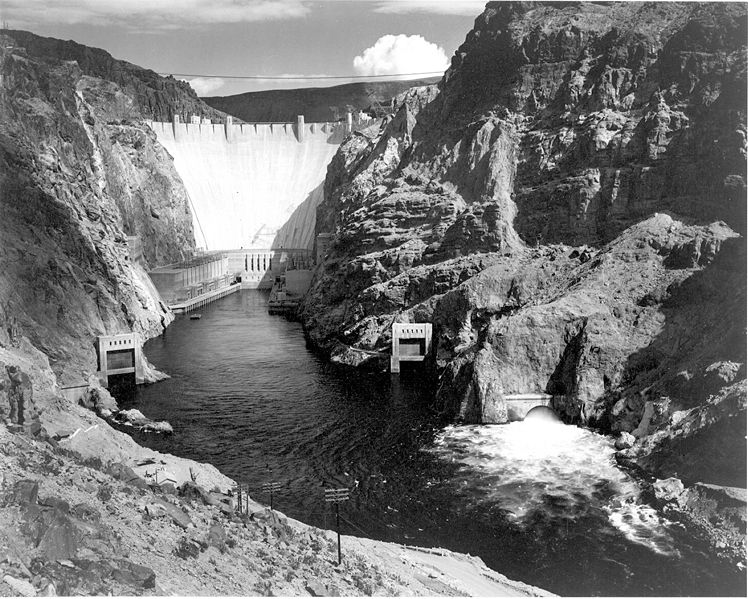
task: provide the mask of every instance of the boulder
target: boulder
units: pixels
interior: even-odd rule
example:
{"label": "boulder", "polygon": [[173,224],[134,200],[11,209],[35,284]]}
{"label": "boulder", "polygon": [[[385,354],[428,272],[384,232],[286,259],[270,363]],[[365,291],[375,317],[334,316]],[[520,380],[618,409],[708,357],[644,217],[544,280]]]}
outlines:
{"label": "boulder", "polygon": [[39,588],[38,596],[57,596],[57,591],[54,583],[46,579],[42,579]]}
{"label": "boulder", "polygon": [[138,425],[143,424],[149,420],[139,410],[132,408],[134,409],[120,410],[114,414],[114,419],[120,422],[131,425]]}
{"label": "boulder", "polygon": [[203,487],[192,481],[186,481],[177,488],[178,495],[192,501],[200,501],[207,505],[211,505],[212,501],[208,492]]}
{"label": "boulder", "polygon": [[0,562],[0,569],[7,574],[8,574],[17,578],[31,578],[32,575],[27,566],[22,560],[9,554]]}
{"label": "boulder", "polygon": [[169,434],[173,433],[173,428],[167,421],[153,421],[146,417],[143,413],[136,409],[130,409],[128,410],[119,410],[113,414],[114,421],[127,426],[132,426],[137,428],[143,432],[151,432]]}
{"label": "boulder", "polygon": [[79,404],[88,409],[94,411],[103,416],[107,416],[118,409],[116,401],[110,393],[104,388],[100,386],[90,387],[86,392],[79,400]]}
{"label": "boulder", "polygon": [[672,477],[664,480],[658,479],[653,485],[653,489],[655,496],[658,501],[666,503],[674,501],[684,492],[684,485],[679,479]]}
{"label": "boulder", "polygon": [[30,597],[36,596],[36,590],[32,584],[29,581],[16,578],[6,574],[3,578],[3,582],[7,584],[17,596]]}
{"label": "boulder", "polygon": [[45,498],[40,498],[37,503],[41,506],[48,507],[59,511],[64,514],[70,514],[70,506],[68,502],[64,500],[54,497],[49,497]]}
{"label": "boulder", "polygon": [[105,503],[111,499],[113,495],[113,490],[110,484],[104,483],[99,488],[97,492],[97,498],[101,501]]}
{"label": "boulder", "polygon": [[147,489],[148,487],[147,483],[135,473],[132,468],[121,462],[115,462],[108,465],[106,469],[106,472],[116,479],[142,489]]}
{"label": "boulder", "polygon": [[627,432],[621,432],[615,442],[615,448],[618,450],[622,450],[631,448],[636,442],[636,438],[631,434]]}
{"label": "boulder", "polygon": [[194,539],[187,537],[181,537],[177,543],[174,553],[177,556],[183,559],[193,558],[197,558],[203,548],[202,548],[200,543]]}
{"label": "boulder", "polygon": [[13,490],[10,501],[19,505],[24,506],[37,503],[39,487],[38,482],[30,479],[22,479],[15,484]]}
{"label": "boulder", "polygon": [[274,535],[282,540],[286,540],[289,536],[290,528],[287,523],[287,519],[273,510],[265,509],[266,510],[256,511],[251,514],[250,518],[254,521],[264,526],[266,531]]}
{"label": "boulder", "polygon": [[166,434],[171,434],[174,432],[172,426],[168,422],[164,421],[150,421],[142,425],[140,430],[144,432],[152,432]]}
{"label": "boulder", "polygon": [[71,559],[76,556],[79,544],[79,531],[68,516],[58,511],[56,511],[53,515],[50,523],[42,535],[37,547],[48,560],[66,559]]}
{"label": "boulder", "polygon": [[174,524],[185,530],[193,524],[189,516],[178,507],[164,500],[158,498],[146,506],[145,510],[150,517],[155,518],[165,515],[169,517]]}
{"label": "boulder", "polygon": [[115,567],[112,573],[112,577],[119,582],[128,586],[139,588],[150,589],[155,587],[156,576],[154,571],[147,567],[136,564],[125,559],[120,559],[115,561]]}
{"label": "boulder", "polygon": [[311,596],[316,597],[324,597],[328,596],[328,594],[326,586],[320,582],[316,580],[307,580],[305,583],[305,589]]}

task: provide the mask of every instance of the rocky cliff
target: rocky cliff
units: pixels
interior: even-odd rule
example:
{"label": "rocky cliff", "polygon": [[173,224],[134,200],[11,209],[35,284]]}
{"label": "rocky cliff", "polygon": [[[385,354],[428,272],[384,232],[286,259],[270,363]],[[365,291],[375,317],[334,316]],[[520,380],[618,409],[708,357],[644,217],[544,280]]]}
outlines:
{"label": "rocky cliff", "polygon": [[[146,338],[160,332],[171,318],[150,285],[144,269],[177,260],[195,247],[186,193],[169,156],[143,122],[155,106],[168,106],[173,92],[163,93],[156,87],[150,89],[155,103],[144,102],[142,94],[87,73],[113,74],[123,64],[111,60],[106,68],[98,63],[102,52],[17,31],[3,36],[0,51],[0,259],[0,345],[37,363],[37,350],[48,357],[60,385],[85,384],[98,367],[93,344],[97,335],[136,331]],[[63,53],[63,60],[54,57],[61,48],[76,48],[84,55],[83,65],[68,59],[76,54]],[[129,76],[126,68],[115,79]]]}
{"label": "rocky cliff", "polygon": [[220,122],[225,119],[225,114],[212,108],[201,101],[188,83],[169,76],[163,77],[151,70],[114,58],[104,50],[83,45],[70,40],[64,40],[39,36],[26,31],[12,30],[4,30],[2,33],[12,38],[17,45],[23,47],[29,57],[42,62],[57,63],[61,61],[74,61],[82,74],[111,82],[132,99],[139,115],[143,118],[158,121],[171,121],[174,115],[179,115],[183,122],[188,122],[191,115],[199,115]]}
{"label": "rocky cliff", "polygon": [[[325,200],[318,210],[318,233],[332,233],[331,247],[313,282],[301,315],[310,340],[336,360],[351,364],[382,363],[376,355],[388,353],[392,322],[434,322],[434,373],[440,378],[435,404],[448,415],[466,422],[503,422],[506,417],[506,394],[552,393],[554,407],[570,421],[587,423],[641,440],[621,458],[664,474],[725,484],[745,485],[745,451],[745,352],[746,8],[739,4],[671,3],[491,3],[477,20],[438,86],[416,88],[399,97],[399,108],[380,131],[354,134],[341,148],[328,170]],[[705,459],[673,461],[672,446],[687,447]]]}

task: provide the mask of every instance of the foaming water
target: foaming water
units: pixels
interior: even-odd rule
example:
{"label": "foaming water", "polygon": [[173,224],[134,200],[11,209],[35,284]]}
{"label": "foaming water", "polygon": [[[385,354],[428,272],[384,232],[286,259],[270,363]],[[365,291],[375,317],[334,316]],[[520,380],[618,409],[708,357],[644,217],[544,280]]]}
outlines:
{"label": "foaming water", "polygon": [[131,398],[120,398],[122,408],[135,407],[154,420],[167,420],[174,426],[174,435],[153,435],[122,428],[147,447],[211,463],[233,478],[250,484],[250,493],[260,501],[267,501],[261,485],[274,480],[282,484],[274,503],[283,513],[318,527],[333,528],[334,515],[322,497],[325,486],[351,486],[351,500],[342,507],[344,533],[415,545],[443,547],[480,556],[488,565],[506,576],[566,595],[744,595],[745,577],[721,566],[705,548],[696,546],[678,529],[660,521],[656,513],[640,504],[635,481],[615,466],[609,439],[579,428],[530,421],[503,426],[469,427],[446,426],[430,409],[435,389],[413,367],[393,377],[341,369],[321,360],[306,348],[300,324],[267,315],[266,294],[242,291],[203,308],[200,321],[179,317],[162,337],[149,341],[144,348],[149,359],[171,379],[139,388]]}
{"label": "foaming water", "polygon": [[609,438],[581,428],[543,418],[490,426],[449,426],[437,435],[432,451],[443,459],[460,465],[456,475],[459,482],[473,491],[471,501],[476,507],[486,503],[500,506],[507,518],[519,524],[527,523],[534,512],[541,510],[560,519],[575,519],[580,513],[598,510],[631,541],[643,545],[660,554],[675,556],[679,554],[669,530],[673,525],[648,506],[639,501],[640,489],[638,483],[615,464],[613,444]]}

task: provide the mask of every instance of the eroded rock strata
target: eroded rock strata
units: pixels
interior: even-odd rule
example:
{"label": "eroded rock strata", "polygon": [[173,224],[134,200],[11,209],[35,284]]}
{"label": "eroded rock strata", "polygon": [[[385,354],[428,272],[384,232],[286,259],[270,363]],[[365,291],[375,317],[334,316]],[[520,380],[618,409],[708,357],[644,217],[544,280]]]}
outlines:
{"label": "eroded rock strata", "polygon": [[399,97],[399,110],[381,129],[358,132],[343,145],[328,170],[325,201],[318,210],[317,232],[332,234],[331,248],[315,277],[301,316],[312,343],[342,363],[380,366],[389,350],[392,322],[434,322],[435,372],[439,377],[436,407],[462,422],[504,422],[506,394],[549,392],[556,409],[568,420],[632,435],[635,442],[620,458],[656,474],[725,485],[745,485],[745,352],[746,8],[739,4],[631,3],[535,3],[489,2],[438,85],[413,89]]}

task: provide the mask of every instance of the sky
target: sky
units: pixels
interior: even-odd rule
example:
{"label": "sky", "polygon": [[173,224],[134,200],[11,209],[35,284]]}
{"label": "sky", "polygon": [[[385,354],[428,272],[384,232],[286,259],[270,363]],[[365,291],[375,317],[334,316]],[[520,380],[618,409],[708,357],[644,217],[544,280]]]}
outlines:
{"label": "sky", "polygon": [[222,78],[221,75],[282,76],[358,76],[387,75],[387,80],[400,73],[443,73],[454,53],[483,9],[485,2],[470,0],[333,0],[317,1],[295,0],[0,0],[0,18],[12,29],[25,29],[40,35],[73,40],[83,44],[103,48],[117,58],[189,81],[200,95],[226,95],[265,89],[330,86],[354,81],[346,78],[315,80],[287,79],[278,81],[265,79],[237,80]]}

